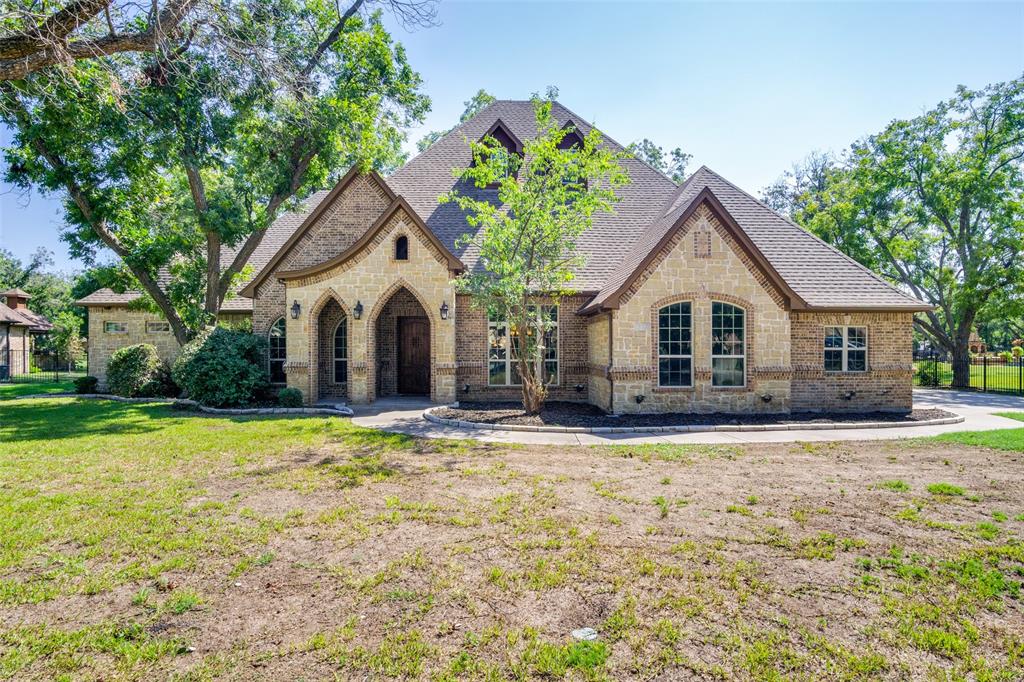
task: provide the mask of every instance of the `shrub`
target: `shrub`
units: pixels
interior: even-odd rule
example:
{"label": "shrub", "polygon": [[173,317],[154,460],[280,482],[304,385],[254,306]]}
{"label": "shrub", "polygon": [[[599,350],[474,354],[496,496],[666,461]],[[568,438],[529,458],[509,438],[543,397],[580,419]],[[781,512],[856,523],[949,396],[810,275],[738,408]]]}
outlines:
{"label": "shrub", "polygon": [[116,395],[127,397],[137,397],[167,395],[172,395],[178,391],[169,378],[166,366],[160,359],[154,346],[147,344],[138,344],[117,349],[111,356],[107,369],[107,381],[110,392]]}
{"label": "shrub", "polygon": [[939,386],[939,374],[937,364],[930,361],[925,361],[917,365],[916,372],[918,384],[922,386]]}
{"label": "shrub", "polygon": [[1003,351],[998,354],[1001,359],[1006,363],[1011,363],[1014,357],[1013,352],[1007,351]]}
{"label": "shrub", "polygon": [[173,380],[186,391],[189,397],[205,405],[216,407],[229,407],[249,405],[266,390],[268,383],[266,364],[266,343],[264,339],[249,333],[221,327],[214,327],[206,330],[195,339],[183,347],[172,369]]}
{"label": "shrub", "polygon": [[278,396],[278,402],[281,407],[292,408],[302,407],[303,403],[303,397],[300,390],[293,388],[284,388],[279,391]]}
{"label": "shrub", "polygon": [[91,394],[96,393],[98,385],[98,378],[94,376],[85,376],[74,379],[73,383],[75,388],[75,392],[79,394]]}

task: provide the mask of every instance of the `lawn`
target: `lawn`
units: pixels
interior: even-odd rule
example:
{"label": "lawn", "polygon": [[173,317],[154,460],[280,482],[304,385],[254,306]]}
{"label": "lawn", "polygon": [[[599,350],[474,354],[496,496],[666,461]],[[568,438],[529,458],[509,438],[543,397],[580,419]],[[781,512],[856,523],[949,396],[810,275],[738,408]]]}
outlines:
{"label": "lawn", "polygon": [[69,380],[57,382],[30,382],[0,383],[0,400],[16,398],[28,395],[75,392],[73,381]]}
{"label": "lawn", "polygon": [[[56,398],[6,401],[0,411],[0,677],[36,679],[563,679],[1021,679],[1024,674],[1024,428],[1002,450],[942,440],[730,446],[524,447],[421,440],[360,429],[339,418],[213,418],[161,407]],[[569,633],[585,626],[598,630],[596,642],[574,642]]]}
{"label": "lawn", "polygon": [[[987,366],[971,364],[970,388],[983,389],[995,392],[1006,392],[1015,393],[1021,391],[1024,374],[1016,364],[1001,364],[993,361]],[[939,362],[938,367],[938,378],[940,387],[949,387],[952,382],[952,364]],[[924,360],[915,363],[919,375],[923,367],[931,368],[932,361]],[[914,378],[920,386],[920,375]]]}

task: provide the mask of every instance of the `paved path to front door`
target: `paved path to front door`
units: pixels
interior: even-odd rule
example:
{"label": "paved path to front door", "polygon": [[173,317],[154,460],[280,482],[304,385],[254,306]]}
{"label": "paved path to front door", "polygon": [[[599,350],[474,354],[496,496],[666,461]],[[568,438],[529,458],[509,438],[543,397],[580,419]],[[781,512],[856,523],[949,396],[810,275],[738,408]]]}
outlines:
{"label": "paved path to front door", "polygon": [[413,398],[387,398],[370,405],[352,406],[354,413],[353,424],[421,437],[471,439],[492,442],[575,445],[659,443],[686,443],[731,444],[737,443],[892,439],[930,436],[948,432],[1024,427],[1021,422],[996,416],[995,411],[1024,411],[1024,397],[925,389],[915,390],[915,407],[938,407],[966,417],[964,422],[950,425],[872,429],[809,430],[656,434],[628,433],[612,434],[559,433],[467,430],[430,423],[422,418],[422,411],[433,405],[428,400]]}

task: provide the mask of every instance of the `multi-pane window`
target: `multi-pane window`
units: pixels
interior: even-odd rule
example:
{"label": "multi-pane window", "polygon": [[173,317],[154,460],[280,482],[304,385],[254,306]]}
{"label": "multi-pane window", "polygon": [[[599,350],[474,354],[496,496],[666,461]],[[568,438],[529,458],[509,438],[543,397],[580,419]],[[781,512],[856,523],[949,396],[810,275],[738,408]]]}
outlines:
{"label": "multi-pane window", "polygon": [[334,333],[333,346],[334,378],[335,383],[347,383],[347,317],[343,317],[339,323]]}
{"label": "multi-pane window", "polygon": [[150,321],[146,323],[146,329],[147,333],[165,333],[170,332],[170,327],[169,322],[163,321]]}
{"label": "multi-pane window", "polygon": [[867,327],[826,327],[824,343],[824,370],[832,372],[865,372],[867,368]]}
{"label": "multi-pane window", "polygon": [[680,302],[660,308],[658,315],[658,386],[669,387],[692,387],[692,319],[691,302]]}
{"label": "multi-pane window", "polygon": [[286,376],[284,368],[286,359],[286,327],[284,318],[279,318],[271,327],[268,333],[268,344],[269,370],[271,383],[278,384],[286,383]]}
{"label": "multi-pane window", "polygon": [[[518,366],[519,356],[519,341],[516,328],[511,326],[505,321],[492,314],[488,321],[488,383],[493,386],[522,385]],[[530,306],[530,313],[536,316],[536,323],[526,329],[530,345],[535,346],[535,354],[536,370],[540,373],[545,384],[556,384],[558,380],[558,307],[554,305]]]}
{"label": "multi-pane window", "polygon": [[712,385],[722,387],[741,387],[745,385],[745,311],[740,307],[720,302],[712,302]]}
{"label": "multi-pane window", "polygon": [[105,321],[103,329],[105,333],[118,333],[122,334],[128,332],[128,326],[126,322],[109,321]]}

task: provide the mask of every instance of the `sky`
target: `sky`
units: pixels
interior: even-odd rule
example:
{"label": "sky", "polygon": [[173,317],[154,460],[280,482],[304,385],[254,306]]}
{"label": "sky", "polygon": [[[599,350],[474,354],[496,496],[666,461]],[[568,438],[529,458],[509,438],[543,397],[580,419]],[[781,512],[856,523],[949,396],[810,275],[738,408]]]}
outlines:
{"label": "sky", "polygon": [[[892,119],[913,117],[951,96],[959,83],[975,89],[1024,74],[1024,2],[981,3],[895,2],[888,3],[588,2],[498,2],[441,0],[438,11],[439,26],[409,32],[394,26],[392,35],[406,46],[411,64],[418,70],[433,105],[423,124],[409,130],[408,151],[415,151],[415,141],[428,131],[454,126],[467,101],[480,87],[503,99],[524,99],[552,84],[560,89],[559,101],[624,145],[645,137],[668,149],[678,146],[694,156],[690,170],[704,164],[755,195],[811,150],[842,150],[857,139],[880,130]],[[81,270],[60,240],[62,197],[15,193],[6,184],[0,190],[0,246],[24,260],[41,245],[53,251],[56,270]],[[0,145],[10,140],[7,130],[0,130]]]}

